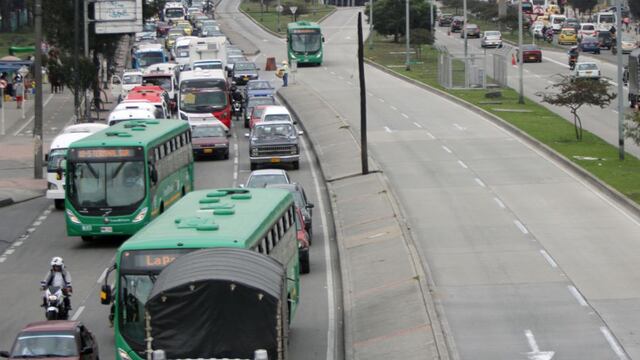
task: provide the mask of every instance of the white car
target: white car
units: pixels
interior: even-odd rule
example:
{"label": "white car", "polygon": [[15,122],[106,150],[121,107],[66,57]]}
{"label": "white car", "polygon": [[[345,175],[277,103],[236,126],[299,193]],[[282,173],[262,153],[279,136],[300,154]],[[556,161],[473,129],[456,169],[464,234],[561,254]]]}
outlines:
{"label": "white car", "polygon": [[532,36],[538,39],[540,39],[544,37],[544,34],[542,33],[543,27],[544,29],[544,24],[540,22],[536,22],[538,23],[534,23],[530,30]]}
{"label": "white car", "polygon": [[573,79],[594,79],[596,80],[601,78],[601,72],[596,62],[580,62],[575,65],[573,72]]}
{"label": "white car", "polygon": [[582,39],[584,37],[596,37],[597,35],[596,28],[595,24],[591,23],[581,23],[578,32],[578,39]]}
{"label": "white car", "polygon": [[624,33],[621,40],[621,44],[620,48],[623,54],[628,54],[630,53],[637,48],[638,48],[638,44],[636,40],[632,37],[625,34]]}
{"label": "white car", "polygon": [[264,169],[260,170],[256,170],[252,171],[247,180],[244,187],[249,188],[263,188],[271,184],[292,184],[291,180],[286,170],[278,169]]}
{"label": "white car", "polygon": [[485,31],[481,40],[481,47],[483,48],[494,47],[499,48],[503,46],[502,36],[500,31]]}

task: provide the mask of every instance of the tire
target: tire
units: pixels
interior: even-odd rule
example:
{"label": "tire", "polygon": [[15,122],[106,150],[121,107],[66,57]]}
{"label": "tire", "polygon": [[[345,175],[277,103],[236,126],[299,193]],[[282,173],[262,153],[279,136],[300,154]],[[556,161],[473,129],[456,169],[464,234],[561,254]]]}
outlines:
{"label": "tire", "polygon": [[89,242],[93,241],[94,237],[92,236],[81,236],[82,241],[85,242]]}
{"label": "tire", "polygon": [[244,124],[244,128],[249,128],[249,122],[245,117]]}
{"label": "tire", "polygon": [[256,170],[257,166],[258,165],[254,163],[250,163],[250,169],[251,171]]}
{"label": "tire", "polygon": [[65,200],[63,199],[54,199],[54,205],[57,210],[64,210],[65,208]]}
{"label": "tire", "polygon": [[228,150],[224,153],[223,158],[226,160],[230,159],[229,158],[229,152]]}
{"label": "tire", "polygon": [[299,168],[299,161],[294,161],[293,164],[293,168],[294,170],[298,170]]}
{"label": "tire", "polygon": [[310,268],[309,253],[308,251],[299,259],[300,263],[300,273],[302,274],[306,274],[310,273]]}

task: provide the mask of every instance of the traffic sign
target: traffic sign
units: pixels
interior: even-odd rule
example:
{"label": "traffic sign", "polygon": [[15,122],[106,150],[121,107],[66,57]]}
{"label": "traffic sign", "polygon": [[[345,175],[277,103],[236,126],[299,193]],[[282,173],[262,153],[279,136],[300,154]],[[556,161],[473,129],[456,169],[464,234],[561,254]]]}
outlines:
{"label": "traffic sign", "polygon": [[280,14],[284,9],[282,5],[278,5],[276,8],[276,9]]}
{"label": "traffic sign", "polygon": [[3,79],[1,80],[0,81],[0,89],[2,89],[6,88],[7,84],[7,81]]}
{"label": "traffic sign", "polygon": [[291,12],[291,13],[295,15],[295,14],[297,10],[297,6],[290,6],[289,8]]}

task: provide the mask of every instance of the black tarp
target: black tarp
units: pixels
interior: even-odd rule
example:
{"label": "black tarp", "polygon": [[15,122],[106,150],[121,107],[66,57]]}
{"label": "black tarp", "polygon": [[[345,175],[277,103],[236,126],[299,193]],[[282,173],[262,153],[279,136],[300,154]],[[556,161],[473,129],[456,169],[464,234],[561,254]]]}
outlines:
{"label": "black tarp", "polygon": [[156,281],[145,306],[150,316],[154,349],[163,349],[168,359],[185,358],[253,358],[254,349],[267,349],[270,359],[284,358],[284,353],[278,354],[278,341],[283,349],[286,345],[287,312],[286,272],[282,265],[270,257],[246,249],[216,248],[200,250],[179,257],[162,271]]}

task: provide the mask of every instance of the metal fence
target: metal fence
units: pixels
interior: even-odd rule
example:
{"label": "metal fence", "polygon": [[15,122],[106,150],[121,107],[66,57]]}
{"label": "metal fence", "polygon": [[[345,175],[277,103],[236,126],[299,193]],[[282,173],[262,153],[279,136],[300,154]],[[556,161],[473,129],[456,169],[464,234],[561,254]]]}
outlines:
{"label": "metal fence", "polygon": [[506,49],[497,49],[490,52],[476,53],[478,52],[468,53],[466,57],[462,54],[451,53],[444,47],[438,46],[435,48],[439,51],[438,62],[438,77],[440,85],[449,89],[458,89],[485,88],[489,85],[494,84],[501,87],[507,87],[509,56],[510,50]]}

